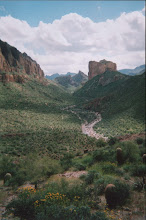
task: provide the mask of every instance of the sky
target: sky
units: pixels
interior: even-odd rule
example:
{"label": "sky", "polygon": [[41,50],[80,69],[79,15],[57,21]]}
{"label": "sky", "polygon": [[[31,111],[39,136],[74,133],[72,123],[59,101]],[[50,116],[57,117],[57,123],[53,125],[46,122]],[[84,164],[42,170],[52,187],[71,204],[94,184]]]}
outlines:
{"label": "sky", "polygon": [[44,71],[45,75],[50,75],[54,73],[64,74],[68,72],[72,72],[76,73],[80,70],[87,74],[88,74],[88,64],[90,60],[99,61],[103,59],[109,60],[117,63],[117,69],[130,68],[134,68],[145,63],[145,1],[70,1],[0,1],[0,39],[15,47],[22,52],[26,52],[30,56],[39,63],[41,67]]}

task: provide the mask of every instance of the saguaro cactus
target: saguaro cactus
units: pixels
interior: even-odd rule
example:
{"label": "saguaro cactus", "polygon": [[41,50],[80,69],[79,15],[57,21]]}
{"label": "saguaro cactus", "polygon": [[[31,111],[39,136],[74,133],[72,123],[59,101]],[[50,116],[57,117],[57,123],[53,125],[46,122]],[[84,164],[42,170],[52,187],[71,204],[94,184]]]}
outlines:
{"label": "saguaro cactus", "polygon": [[6,175],[4,177],[4,184],[9,180],[13,177],[12,176],[10,173],[6,173]]}
{"label": "saguaro cactus", "polygon": [[122,165],[123,163],[123,152],[121,148],[117,148],[116,151],[116,153],[118,165]]}

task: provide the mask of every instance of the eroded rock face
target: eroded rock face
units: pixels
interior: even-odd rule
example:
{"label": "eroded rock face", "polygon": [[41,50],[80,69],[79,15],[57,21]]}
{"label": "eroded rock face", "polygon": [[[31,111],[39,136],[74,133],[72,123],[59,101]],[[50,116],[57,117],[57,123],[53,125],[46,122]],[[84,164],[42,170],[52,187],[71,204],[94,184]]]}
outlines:
{"label": "eroded rock face", "polygon": [[89,80],[96,76],[97,75],[99,75],[103,73],[108,70],[111,71],[116,71],[117,69],[116,63],[111,62],[111,61],[102,60],[98,62],[94,61],[90,61],[89,63],[89,67],[88,80]]}
{"label": "eroded rock face", "polygon": [[[0,78],[1,80],[6,79],[4,80],[12,81],[16,79],[18,81],[22,79],[23,77],[16,75],[18,76],[14,76],[14,73],[18,73],[22,74],[33,75],[37,78],[41,78],[44,77],[44,73],[42,69],[40,68],[39,64],[35,63],[37,62],[33,60],[25,53],[23,53],[23,54],[16,49],[5,42],[4,42],[0,40],[0,73],[9,73],[9,75],[5,74],[5,76],[1,76]],[[11,73],[13,74],[10,74]]]}

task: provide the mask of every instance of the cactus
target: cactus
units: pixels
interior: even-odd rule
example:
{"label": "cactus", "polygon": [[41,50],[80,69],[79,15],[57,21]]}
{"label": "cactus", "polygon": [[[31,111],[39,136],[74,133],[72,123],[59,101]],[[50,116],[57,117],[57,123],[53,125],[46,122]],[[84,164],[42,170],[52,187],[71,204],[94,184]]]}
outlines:
{"label": "cactus", "polygon": [[117,148],[116,151],[116,153],[118,165],[122,165],[123,163],[123,153],[121,148]]}
{"label": "cactus", "polygon": [[6,175],[4,177],[4,184],[12,178],[12,175],[10,173],[6,173]]}
{"label": "cactus", "polygon": [[143,154],[142,160],[143,158],[143,163],[146,164],[146,154]]}
{"label": "cactus", "polygon": [[114,184],[108,184],[105,189],[105,196],[107,204],[109,207],[110,208],[112,208],[116,206],[116,201],[117,203],[116,199],[117,201],[116,196],[116,188]]}

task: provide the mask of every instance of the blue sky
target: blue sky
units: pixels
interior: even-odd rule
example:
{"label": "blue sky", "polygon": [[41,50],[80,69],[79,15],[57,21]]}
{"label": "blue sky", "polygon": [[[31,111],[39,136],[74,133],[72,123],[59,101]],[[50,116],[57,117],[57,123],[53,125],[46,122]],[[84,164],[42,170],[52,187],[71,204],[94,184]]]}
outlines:
{"label": "blue sky", "polygon": [[130,12],[140,10],[144,7],[144,1],[0,1],[0,5],[5,10],[0,10],[0,16],[10,15],[21,20],[25,20],[26,21],[32,26],[37,26],[40,21],[47,23],[53,22],[53,20],[58,19],[60,19],[63,15],[71,13],[76,13],[84,17],[88,17],[95,22],[104,21],[107,19],[114,19],[118,17],[123,12]]}
{"label": "blue sky", "polygon": [[88,74],[88,65],[89,61],[99,61],[103,59],[109,60],[116,63],[118,69],[129,68],[134,68],[145,63],[145,8],[144,1],[0,1],[0,39],[15,47],[22,52],[26,52],[31,57],[39,63],[46,75],[50,75],[56,73],[78,72],[80,70],[87,74]]}

